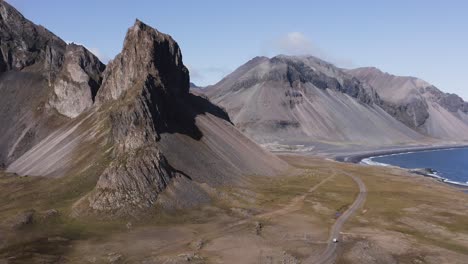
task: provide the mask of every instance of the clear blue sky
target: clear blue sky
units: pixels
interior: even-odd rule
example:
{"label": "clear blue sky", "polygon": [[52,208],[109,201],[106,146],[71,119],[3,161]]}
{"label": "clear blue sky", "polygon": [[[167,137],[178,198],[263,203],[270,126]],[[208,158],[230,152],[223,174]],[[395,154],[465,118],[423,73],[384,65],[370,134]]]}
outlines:
{"label": "clear blue sky", "polygon": [[212,84],[251,58],[259,55],[296,54],[309,53],[330,61],[342,67],[374,66],[394,74],[420,77],[446,91],[456,93],[468,100],[468,1],[397,0],[391,1],[314,1],[310,0],[254,1],[205,1],[201,0],[193,1],[168,0],[162,1],[123,1],[89,0],[74,1],[54,0],[8,0],[29,19],[46,27],[65,40],[84,44],[105,60],[113,57],[120,51],[127,28],[131,26],[137,18],[165,33],[172,35],[181,46],[185,63],[191,69],[192,81],[201,85]]}

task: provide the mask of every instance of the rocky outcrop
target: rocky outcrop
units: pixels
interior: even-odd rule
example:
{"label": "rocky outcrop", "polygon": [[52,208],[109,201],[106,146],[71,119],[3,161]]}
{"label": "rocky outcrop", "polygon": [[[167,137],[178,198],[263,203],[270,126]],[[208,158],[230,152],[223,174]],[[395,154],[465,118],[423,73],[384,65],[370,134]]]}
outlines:
{"label": "rocky outcrop", "polygon": [[391,115],[409,127],[417,129],[423,125],[426,121],[429,116],[428,107],[427,102],[420,100],[413,100],[401,105],[390,102],[382,101],[378,104]]}
{"label": "rocky outcrop", "polygon": [[[351,78],[345,78],[341,72],[331,64],[314,57],[293,57],[280,55],[275,57],[270,60],[270,63],[280,65],[286,65],[286,71],[271,71],[263,78],[266,80],[287,81],[291,87],[300,89],[300,86],[309,83],[322,90],[331,89],[348,95],[359,100],[360,102],[368,104],[373,102],[377,99],[375,93],[369,88],[363,86],[358,80]],[[254,80],[253,83],[256,83],[260,80]]]}
{"label": "rocky outcrop", "polygon": [[21,229],[31,225],[34,223],[34,219],[36,214],[36,210],[27,210],[22,212],[21,212],[15,216],[11,219],[10,219],[9,223],[12,229]]}
{"label": "rocky outcrop", "polygon": [[158,146],[159,132],[158,127],[166,122],[165,118],[170,114],[169,109],[165,105],[178,100],[175,98],[188,94],[189,82],[188,71],[183,64],[180,50],[176,42],[169,36],[161,33],[137,20],[127,33],[122,52],[113,60],[109,64],[104,74],[103,83],[97,95],[97,105],[103,108],[108,108],[112,127],[112,140],[114,147],[114,158],[110,165],[100,177],[94,192],[89,198],[89,207],[100,212],[111,211],[115,214],[129,214],[136,208],[148,208],[154,204],[158,196],[167,186],[176,175],[175,171],[168,163]]}
{"label": "rocky outcrop", "polygon": [[[111,126],[111,139],[113,147],[113,158],[111,163],[101,176],[94,191],[80,203],[98,213],[109,212],[113,215],[129,215],[158,204],[165,208],[170,207],[184,208],[208,201],[210,196],[198,184],[203,183],[213,185],[237,182],[242,175],[255,173],[267,175],[285,166],[284,163],[251,142],[233,128],[226,113],[204,98],[189,93],[189,73],[182,61],[181,51],[177,44],[171,37],[156,30],[137,20],[127,33],[122,52],[110,62],[105,71],[102,85],[96,97],[96,107],[108,113]],[[159,198],[165,193],[164,199]]]}
{"label": "rocky outcrop", "polygon": [[101,84],[102,79],[101,75],[106,66],[100,62],[97,57],[82,46],[71,43],[67,45],[64,57],[64,62],[53,85],[54,92],[48,104],[53,107],[61,114],[72,118],[76,117],[84,111],[92,107],[98,90]]}
{"label": "rocky outcrop", "polygon": [[108,69],[105,74],[103,84],[101,90],[98,94],[97,99],[98,104],[117,99],[132,89],[140,89],[144,85],[154,85],[164,94],[174,96],[179,96],[188,93],[189,87],[189,76],[187,68],[183,65],[181,52],[179,46],[169,35],[163,34],[152,28],[137,20],[134,26],[128,30],[124,43],[124,47],[121,53],[113,60],[109,64]]}
{"label": "rocky outcrop", "polygon": [[126,214],[131,214],[136,210],[150,208],[155,204],[159,194],[171,183],[172,179],[175,175],[174,171],[170,166],[164,156],[158,150],[155,145],[133,152],[127,153],[126,157],[118,156],[104,172],[100,177],[95,190],[89,200],[89,207],[100,212],[112,212],[119,215]]}
{"label": "rocky outcrop", "polygon": [[431,95],[432,99],[442,106],[442,107],[451,112],[457,114],[461,112],[462,113],[468,114],[468,102],[465,102],[462,98],[455,94],[447,93],[445,93],[433,86],[430,86],[425,88],[423,92]]}

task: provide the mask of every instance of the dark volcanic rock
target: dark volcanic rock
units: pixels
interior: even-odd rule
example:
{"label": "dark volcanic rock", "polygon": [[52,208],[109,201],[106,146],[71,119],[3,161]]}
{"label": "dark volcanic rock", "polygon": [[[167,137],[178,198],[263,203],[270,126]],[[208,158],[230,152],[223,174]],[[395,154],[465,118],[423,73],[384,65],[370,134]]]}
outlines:
{"label": "dark volcanic rock", "polygon": [[[318,70],[305,63],[311,61],[331,71],[335,71],[334,66],[315,57],[307,57],[305,61],[295,57],[285,56],[278,56],[271,59],[270,61],[275,64],[287,64],[287,71],[283,73],[279,72],[272,72],[265,79],[278,81],[279,80],[287,80],[292,88],[298,87],[298,84],[312,83],[316,87],[323,90],[327,89],[331,89],[342,92],[351,96],[366,104],[372,103],[376,100],[374,91],[362,85],[357,79],[351,78],[345,78],[341,79],[328,75],[323,71]],[[254,83],[259,83],[256,79]]]}
{"label": "dark volcanic rock", "polygon": [[462,98],[455,94],[445,93],[433,86],[430,86],[425,88],[424,92],[430,93],[430,94],[434,96],[435,101],[436,101],[443,107],[449,111],[453,113],[458,113],[458,111],[460,111],[468,114],[468,102],[465,102]]}
{"label": "dark volcanic rock", "polygon": [[135,210],[148,208],[154,205],[159,194],[168,186],[175,174],[174,170],[170,166],[165,158],[155,145],[149,145],[138,150],[127,151],[127,157],[122,157],[123,153],[117,154],[117,158],[112,163],[99,178],[95,191],[89,199],[89,207],[100,212],[112,212],[119,215],[124,214],[132,214]]}
{"label": "dark volcanic rock", "polygon": [[66,47],[66,43],[45,28],[34,24],[25,18],[14,8],[4,1],[0,1],[0,68],[0,72],[11,70],[21,70],[25,69],[43,72],[47,77],[52,76],[58,72],[63,62],[63,57]]}
{"label": "dark volcanic rock", "polygon": [[177,104],[177,99],[188,95],[189,85],[188,71],[183,64],[180,50],[176,42],[169,36],[161,33],[137,20],[127,33],[122,51],[114,60],[110,62],[104,74],[103,84],[97,95],[97,103],[103,107],[111,107],[110,111],[112,127],[112,136],[115,158],[105,172],[101,175],[94,192],[89,198],[89,206],[93,209],[100,211],[111,211],[117,214],[129,213],[136,208],[147,208],[154,204],[159,193],[163,191],[177,173],[168,163],[157,144],[159,137],[159,128],[168,122],[167,118],[171,116],[171,104]]}
{"label": "dark volcanic rock", "polygon": [[189,90],[189,77],[187,68],[183,65],[181,52],[179,46],[169,35],[163,34],[152,28],[137,20],[134,26],[128,30],[123,49],[121,53],[110,63],[106,72],[101,90],[98,94],[97,99],[98,103],[103,103],[107,101],[116,99],[133,88],[141,88],[143,82],[156,85],[163,93],[178,96],[187,94]]}
{"label": "dark volcanic rock", "polygon": [[[234,181],[243,174],[259,171],[267,176],[270,170],[285,165],[254,144],[234,129],[226,113],[217,106],[212,104],[205,98],[189,93],[189,74],[187,68],[183,65],[181,51],[176,42],[168,35],[161,33],[137,20],[127,33],[122,52],[109,63],[104,73],[103,83],[98,92],[96,103],[102,111],[108,112],[112,129],[113,161],[100,177],[95,189],[84,201],[86,206],[98,212],[108,212],[110,216],[134,214],[158,204],[163,208],[175,207],[184,208],[211,200],[206,192],[198,186],[199,182],[216,185]],[[159,199],[162,193],[166,193],[164,199]],[[207,131],[207,140],[202,130]],[[275,160],[275,165],[270,164],[270,160]]]}
{"label": "dark volcanic rock", "polygon": [[413,100],[404,104],[397,104],[390,102],[384,101],[380,101],[379,104],[381,107],[398,120],[408,126],[412,128],[418,128],[424,124],[429,116],[428,107],[427,102],[420,100]]}
{"label": "dark volcanic rock", "polygon": [[14,229],[20,229],[30,225],[33,224],[34,220],[34,215],[35,217],[36,211],[34,210],[27,210],[25,211],[20,213],[14,217],[11,221],[11,227]]}

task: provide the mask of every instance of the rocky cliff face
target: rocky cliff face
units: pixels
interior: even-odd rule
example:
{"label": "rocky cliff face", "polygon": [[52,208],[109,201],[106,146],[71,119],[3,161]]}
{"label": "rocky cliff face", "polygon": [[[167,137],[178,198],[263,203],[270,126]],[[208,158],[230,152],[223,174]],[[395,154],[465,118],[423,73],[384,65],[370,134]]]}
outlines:
{"label": "rocky cliff face", "polygon": [[68,45],[62,40],[46,29],[29,21],[10,5],[4,1],[0,1],[0,91],[2,95],[0,99],[0,164],[8,165],[46,137],[53,131],[67,122],[66,118],[75,117],[91,107],[101,81],[100,76],[105,66],[91,53],[83,47],[74,44]]}
{"label": "rocky cliff face", "polygon": [[[83,47],[74,44],[66,45],[51,33],[28,21],[9,5],[1,1],[2,28],[13,32],[2,32],[6,39],[1,39],[3,59],[3,71],[0,76],[0,162],[6,171],[22,175],[53,177],[67,177],[79,181],[82,176],[97,182],[74,205],[74,214],[95,213],[112,217],[144,212],[158,204],[163,207],[182,208],[211,200],[206,188],[226,184],[239,184],[245,175],[273,175],[286,168],[286,164],[248,139],[235,128],[224,111],[203,97],[189,92],[189,72],[183,64],[180,48],[170,36],[159,32],[137,20],[127,33],[122,52],[106,67],[93,55]],[[23,36],[21,31],[40,32],[33,38]],[[45,54],[54,54],[50,63],[43,64],[52,57]],[[22,52],[17,51],[18,45],[24,48]]]}
{"label": "rocky cliff face", "polygon": [[384,101],[381,102],[381,107],[387,111],[391,115],[406,125],[417,130],[422,126],[423,126],[426,121],[429,117],[428,106],[426,102],[422,100],[413,99],[404,104],[401,104]]}
{"label": "rocky cliff face", "polygon": [[127,92],[142,80],[145,81],[149,78],[154,78],[147,81],[153,81],[165,94],[173,96],[179,96],[188,93],[189,85],[189,77],[187,68],[183,65],[181,51],[177,44],[170,36],[161,33],[137,20],[132,28],[130,28],[124,42],[124,47],[121,53],[110,63],[109,68],[106,72],[101,90],[98,95],[98,104],[111,100],[119,98],[123,93]]}
{"label": "rocky cliff face", "polygon": [[430,94],[430,95],[434,101],[435,101],[442,106],[442,107],[451,112],[457,114],[461,113],[468,114],[468,102],[465,102],[462,98],[455,94],[447,93],[445,93],[441,91],[434,86],[430,86],[425,88],[423,92],[426,93]]}
{"label": "rocky cliff face", "polygon": [[50,94],[50,105],[63,115],[69,117],[75,117],[92,106],[96,94],[101,82],[101,74],[105,67],[94,55],[83,47],[75,44],[68,45],[62,40],[46,29],[33,23],[25,18],[16,10],[6,2],[0,1],[0,72],[14,71],[31,72],[40,74],[48,81],[48,85],[52,87],[54,92]]}
{"label": "rocky cliff face", "polygon": [[[104,74],[104,82],[97,96],[97,104],[103,107],[110,107],[110,116],[115,157],[111,164],[100,177],[94,193],[89,199],[91,208],[100,211],[113,211],[119,213],[129,213],[129,209],[150,207],[155,203],[158,196],[170,183],[176,172],[168,163],[158,146],[157,142],[159,137],[158,124],[166,122],[165,118],[170,113],[164,102],[175,102],[179,96],[183,96],[188,93],[189,82],[188,71],[183,64],[180,49],[170,36],[161,33],[137,20],[134,26],[129,29],[126,36],[123,50],[109,65]],[[117,104],[118,108],[112,108]]]}
{"label": "rocky cliff face", "polygon": [[69,44],[66,48],[63,65],[53,84],[54,92],[48,104],[56,109],[61,114],[68,117],[74,118],[86,110],[92,107],[98,90],[102,80],[102,73],[106,67],[96,57],[82,46],[74,44]]}
{"label": "rocky cliff face", "polygon": [[[122,52],[110,62],[104,74],[103,83],[97,95],[96,107],[109,112],[112,133],[111,138],[113,146],[113,161],[100,177],[95,189],[85,202],[92,209],[99,212],[111,212],[115,214],[132,214],[137,210],[153,207],[169,186],[180,190],[171,190],[176,193],[163,206],[168,203],[181,205],[194,204],[208,199],[208,194],[199,186],[202,182],[214,185],[236,182],[243,174],[255,172],[266,174],[285,166],[283,162],[265,152],[231,128],[227,114],[203,98],[189,93],[189,74],[187,68],[183,65],[181,51],[177,44],[171,37],[156,30],[137,20],[127,33]],[[212,133],[213,127],[229,129]],[[235,143],[231,139],[243,144],[234,149]],[[238,159],[241,152],[246,157]],[[220,148],[225,150],[218,154]]]}
{"label": "rocky cliff face", "polygon": [[53,77],[59,70],[63,62],[63,56],[65,52],[66,46],[65,42],[43,27],[34,24],[25,18],[16,10],[6,2],[0,1],[0,40],[0,72],[12,70],[28,70],[41,71],[44,75]]}
{"label": "rocky cliff face", "polygon": [[368,84],[375,88],[383,100],[382,107],[393,116],[408,126],[426,135],[441,139],[459,140],[468,138],[468,134],[464,132],[468,128],[466,120],[468,103],[458,96],[454,94],[444,93],[434,86],[420,79],[413,77],[409,77],[397,76],[383,72],[375,68],[359,68],[347,71],[351,75]]}
{"label": "rocky cliff face", "polygon": [[409,129],[386,113],[382,108],[380,98],[374,89],[365,83],[359,81],[333,65],[313,57],[278,56],[273,58],[258,57],[251,60],[215,85],[205,89],[206,94],[215,102],[225,107],[235,124],[259,142],[266,143],[286,141],[295,142],[353,142],[359,144],[390,144],[394,142],[410,142],[421,137]]}
{"label": "rocky cliff face", "polygon": [[375,92],[371,89],[363,85],[355,79],[344,76],[342,72],[331,64],[314,57],[307,57],[303,58],[299,57],[278,56],[271,59],[270,63],[281,66],[286,65],[286,71],[271,71],[266,77],[267,80],[274,80],[278,78],[277,80],[287,81],[292,89],[300,89],[300,86],[309,83],[322,90],[331,89],[348,95],[356,99],[360,102],[367,104],[372,103],[378,99]]}

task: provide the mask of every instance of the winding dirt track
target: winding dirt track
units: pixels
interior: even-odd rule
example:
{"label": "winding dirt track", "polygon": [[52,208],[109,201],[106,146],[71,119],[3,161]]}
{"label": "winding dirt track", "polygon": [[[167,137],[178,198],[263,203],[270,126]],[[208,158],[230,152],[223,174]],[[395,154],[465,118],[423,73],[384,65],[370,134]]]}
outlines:
{"label": "winding dirt track", "polygon": [[[337,219],[331,230],[328,241],[327,246],[322,254],[309,257],[302,263],[309,263],[330,264],[335,262],[337,257],[337,250],[340,244],[341,243],[333,243],[331,239],[336,238],[341,239],[340,233],[344,224],[365,202],[367,194],[367,189],[363,181],[359,177],[343,171],[339,171],[329,176],[310,188],[307,192],[292,199],[290,203],[284,207],[276,210],[255,216],[256,219],[267,219],[290,213],[299,209],[301,202],[303,202],[306,197],[328,181],[335,177],[337,173],[341,173],[350,177],[355,181],[359,188],[359,193],[352,205]],[[252,221],[253,219],[244,219],[227,226],[219,230],[214,230],[203,235],[204,239],[207,240],[224,235],[227,233],[234,232],[244,224]],[[171,243],[159,249],[158,252],[185,244],[191,243],[193,239],[187,239]]]}
{"label": "winding dirt track", "polygon": [[[308,195],[312,193],[335,176],[337,174],[331,174],[333,175],[329,176],[321,181],[317,184],[310,188],[307,192],[302,195],[294,197],[289,204],[284,207],[277,210],[258,215],[257,214],[256,218],[265,219],[269,219],[276,216],[285,215],[294,211],[298,210],[297,206],[300,206],[300,203],[304,201],[307,196]],[[240,222],[236,223],[239,224]]]}
{"label": "winding dirt track", "polygon": [[[214,230],[210,232],[203,235],[203,240],[209,240],[214,238],[219,237],[231,232],[237,232],[238,228],[247,223],[249,223],[256,219],[269,219],[296,211],[300,209],[301,202],[303,202],[307,196],[312,193],[316,190],[321,186],[337,175],[334,173],[310,188],[307,192],[301,195],[294,197],[286,206],[273,211],[272,211],[257,215],[253,218],[244,219],[228,225],[221,229]],[[185,240],[181,240],[168,244],[165,246],[160,248],[157,252],[161,252],[164,250],[168,250],[171,248],[177,247],[183,244],[187,244],[194,241],[191,239],[187,239]]]}
{"label": "winding dirt track", "polygon": [[330,264],[335,262],[337,255],[337,249],[341,243],[333,243],[333,238],[337,238],[340,242],[341,240],[340,232],[342,228],[345,223],[359,208],[363,206],[367,196],[367,189],[363,181],[358,177],[346,172],[342,171],[340,172],[350,177],[355,181],[359,188],[359,193],[357,197],[353,203],[337,220],[333,226],[330,233],[328,245],[322,254],[316,257],[312,257],[306,260],[304,263],[325,264]]}

